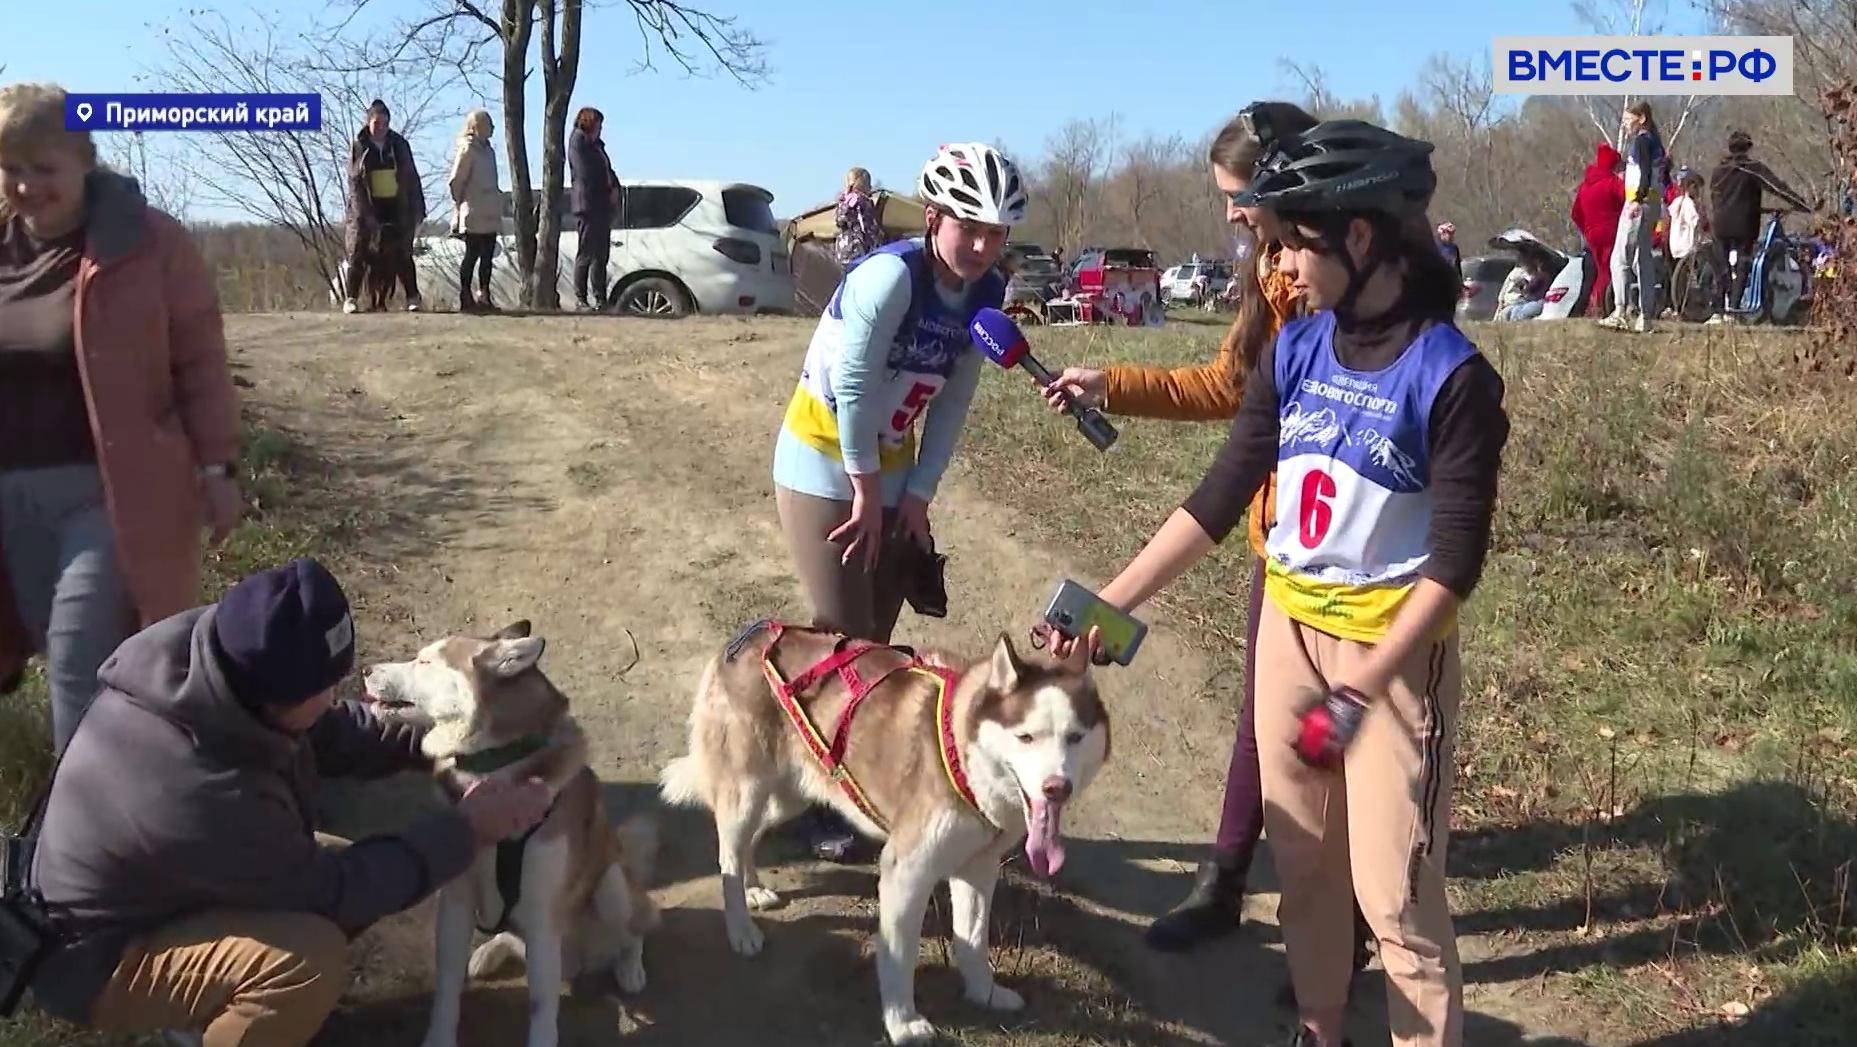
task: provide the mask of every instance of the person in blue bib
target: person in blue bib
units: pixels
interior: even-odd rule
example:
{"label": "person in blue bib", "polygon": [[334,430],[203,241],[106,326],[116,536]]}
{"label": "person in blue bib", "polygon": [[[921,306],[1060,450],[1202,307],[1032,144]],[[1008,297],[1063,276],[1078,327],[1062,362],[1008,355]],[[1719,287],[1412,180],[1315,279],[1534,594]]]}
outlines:
{"label": "person in blue bib", "polygon": [[[1281,141],[1234,203],[1271,209],[1280,229],[1279,267],[1305,296],[1312,314],[1288,323],[1252,369],[1228,441],[1200,485],[1100,595],[1123,610],[1134,610],[1211,551],[1238,525],[1255,490],[1276,469],[1277,511],[1266,538],[1265,597],[1256,639],[1255,710],[1266,833],[1282,888],[1279,919],[1301,1022],[1291,1042],[1306,1047],[1341,1045],[1353,950],[1351,891],[1375,937],[1386,978],[1391,1042],[1398,1047],[1459,1047],[1463,1037],[1462,973],[1445,893],[1445,866],[1461,678],[1456,621],[1483,571],[1508,424],[1500,375],[1452,321],[1458,286],[1452,265],[1437,251],[1426,210],[1435,187],[1430,145],[1362,121],[1335,119]],[[1074,641],[1053,643],[1061,656]]]}
{"label": "person in blue bib", "polygon": [[[988,145],[974,142],[943,145],[922,170],[917,191],[925,203],[926,235],[890,243],[852,260],[818,321],[776,441],[773,464],[777,511],[797,573],[812,608],[814,626],[888,644],[917,567],[934,551],[928,510],[959,440],[985,360],[971,347],[967,325],[981,308],[1002,306],[1007,282],[998,269],[1010,229],[1025,219],[1028,193],[1018,168]],[[849,827],[824,807],[814,811],[814,853],[834,861],[848,857],[856,840]]]}

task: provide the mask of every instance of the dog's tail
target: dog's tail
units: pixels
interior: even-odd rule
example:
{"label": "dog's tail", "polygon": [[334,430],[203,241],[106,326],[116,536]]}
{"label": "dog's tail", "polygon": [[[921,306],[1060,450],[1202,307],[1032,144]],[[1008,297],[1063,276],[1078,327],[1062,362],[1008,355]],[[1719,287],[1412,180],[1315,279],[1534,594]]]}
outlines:
{"label": "dog's tail", "polygon": [[707,794],[703,787],[704,777],[695,755],[686,755],[673,760],[662,769],[659,778],[660,795],[667,805],[688,807],[707,806]]}

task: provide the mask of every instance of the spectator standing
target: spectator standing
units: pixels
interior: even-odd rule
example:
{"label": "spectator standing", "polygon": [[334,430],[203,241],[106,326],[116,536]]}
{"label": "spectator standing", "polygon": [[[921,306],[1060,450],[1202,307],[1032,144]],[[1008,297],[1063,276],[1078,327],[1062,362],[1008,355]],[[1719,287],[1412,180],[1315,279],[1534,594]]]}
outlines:
{"label": "spectator standing", "polygon": [[877,218],[869,172],[863,167],[851,167],[847,174],[845,185],[839,196],[835,211],[837,234],[834,243],[834,257],[843,266],[881,246],[883,237]]}
{"label": "spectator standing", "polygon": [[607,269],[614,219],[621,200],[621,189],[602,138],[603,114],[594,107],[582,107],[576,115],[567,150],[571,172],[570,206],[577,219],[578,232],[574,270],[574,290],[577,307],[583,311],[603,311],[607,304]]}
{"label": "spectator standing", "polygon": [[90,133],[65,130],[66,91],[53,85],[17,84],[0,89],[0,554],[0,690],[13,691],[30,654],[45,654],[54,750],[62,752],[96,693],[98,667],[134,629],[190,607],[199,599],[203,527],[218,541],[236,526],[242,501],[235,477],[240,437],[238,400],[229,370],[216,288],[195,245],[178,220],[148,205],[134,180],[99,167]]}
{"label": "spectator standing", "polygon": [[[1710,175],[1710,209],[1717,244],[1728,264],[1730,276],[1723,308],[1727,311],[1738,306],[1744,290],[1753,250],[1760,231],[1760,215],[1765,193],[1770,191],[1801,211],[1812,211],[1812,207],[1765,164],[1751,156],[1753,141],[1747,131],[1735,130],[1729,136],[1726,154]],[[1710,322],[1721,322],[1719,312]]]}
{"label": "spectator standing", "polygon": [[[454,206],[453,233],[464,242],[465,250],[459,274],[459,306],[461,312],[498,312],[491,296],[492,267],[503,216],[503,196],[499,183],[497,161],[491,139],[495,124],[486,110],[479,108],[468,114],[455,154],[448,183]],[[470,286],[474,268],[478,279],[479,293],[474,297]]]}
{"label": "spectator standing", "polygon": [[411,245],[427,215],[427,205],[412,150],[405,138],[390,128],[391,112],[383,100],[372,100],[364,123],[352,143],[348,174],[349,187],[345,225],[348,260],[344,312],[358,312],[357,298],[372,267],[383,266],[384,271],[373,274],[387,283],[397,277],[405,290],[408,311],[420,311],[421,303]]}
{"label": "spectator standing", "polygon": [[1623,158],[1611,144],[1602,142],[1596,148],[1594,161],[1587,168],[1576,192],[1570,215],[1584,242],[1595,272],[1588,308],[1593,315],[1604,314],[1610,283],[1611,258],[1624,206]]}
{"label": "spectator standing", "polygon": [[1639,99],[1626,106],[1622,125],[1626,136],[1625,207],[1620,217],[1611,268],[1615,309],[1599,322],[1602,326],[1625,331],[1630,325],[1627,289],[1633,278],[1636,282],[1636,330],[1640,333],[1652,332],[1659,309],[1658,295],[1659,269],[1653,234],[1662,208],[1663,188],[1667,177],[1666,156],[1661,135],[1648,102]]}

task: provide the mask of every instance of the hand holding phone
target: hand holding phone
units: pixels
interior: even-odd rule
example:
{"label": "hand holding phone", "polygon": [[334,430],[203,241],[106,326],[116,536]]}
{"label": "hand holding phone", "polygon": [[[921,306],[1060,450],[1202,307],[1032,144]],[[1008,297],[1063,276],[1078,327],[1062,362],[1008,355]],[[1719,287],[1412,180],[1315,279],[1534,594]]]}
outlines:
{"label": "hand holding phone", "polygon": [[1076,640],[1085,636],[1093,626],[1097,629],[1101,642],[1098,654],[1106,660],[1125,666],[1130,664],[1146,635],[1147,627],[1145,623],[1118,609],[1087,588],[1069,579],[1063,579],[1048,602],[1042,617],[1043,623],[1066,639]]}

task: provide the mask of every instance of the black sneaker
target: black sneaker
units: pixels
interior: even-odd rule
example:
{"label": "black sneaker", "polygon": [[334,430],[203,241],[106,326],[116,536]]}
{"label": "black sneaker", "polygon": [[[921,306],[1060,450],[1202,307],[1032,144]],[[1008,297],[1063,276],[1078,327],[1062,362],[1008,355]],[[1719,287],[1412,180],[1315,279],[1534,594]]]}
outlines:
{"label": "black sneaker", "polygon": [[1171,910],[1151,923],[1145,936],[1150,947],[1167,952],[1185,951],[1238,930],[1241,923],[1245,881],[1244,870],[1226,866],[1215,859],[1208,859],[1198,866],[1190,893]]}

